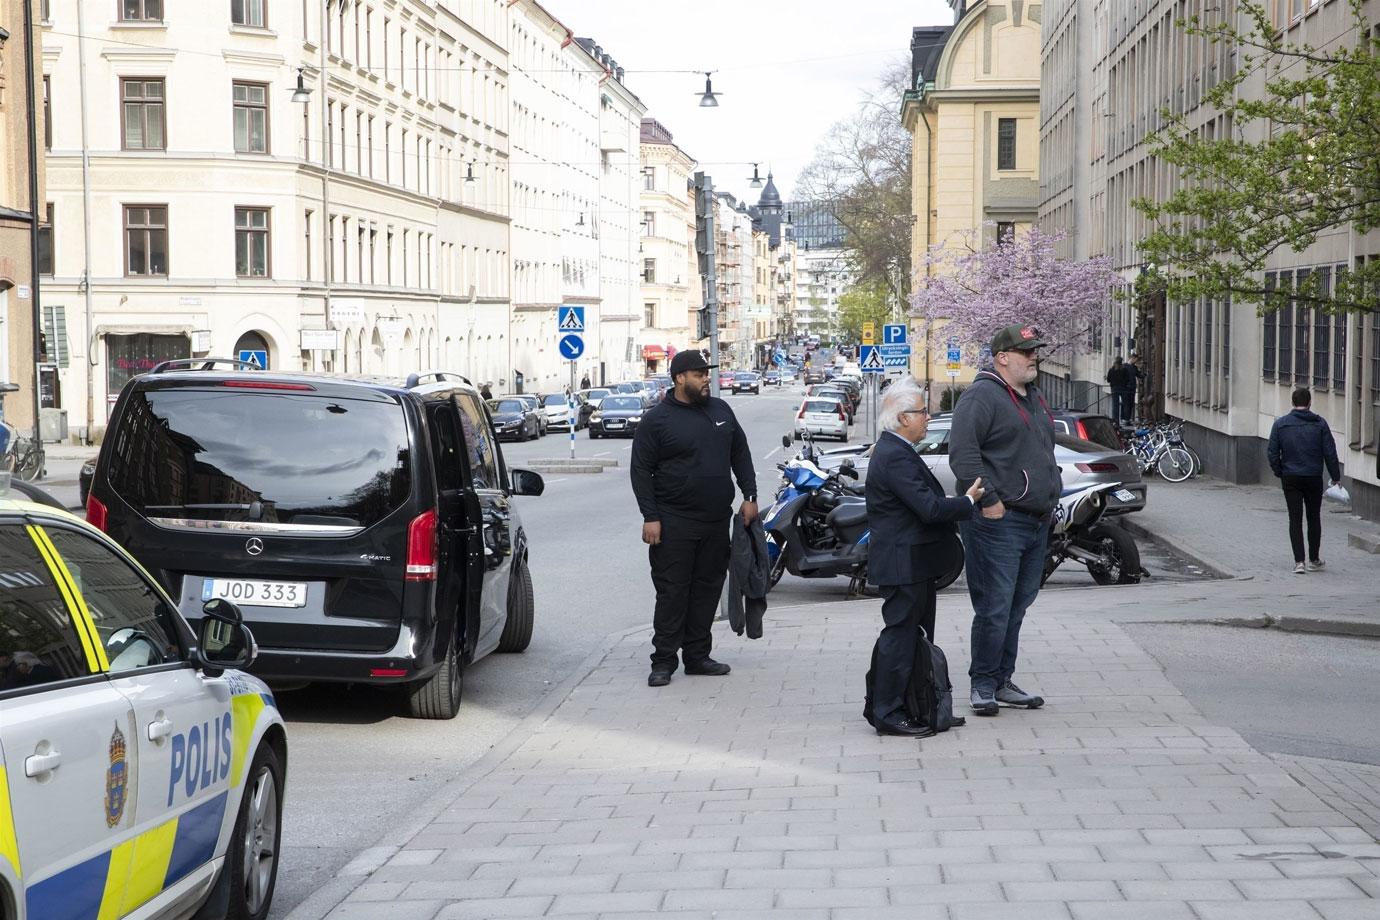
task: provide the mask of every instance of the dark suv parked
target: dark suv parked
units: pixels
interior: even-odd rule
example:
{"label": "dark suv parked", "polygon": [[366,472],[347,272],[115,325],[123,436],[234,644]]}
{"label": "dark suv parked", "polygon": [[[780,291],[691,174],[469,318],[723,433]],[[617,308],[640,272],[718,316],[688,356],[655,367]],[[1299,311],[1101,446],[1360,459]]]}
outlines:
{"label": "dark suv parked", "polygon": [[194,625],[206,600],[224,596],[238,605],[261,647],[253,672],[268,680],[357,682],[404,685],[412,716],[451,719],[460,703],[465,667],[492,651],[521,652],[530,644],[534,610],[527,541],[512,496],[542,494],[542,478],[529,470],[508,470],[479,392],[459,375],[434,372],[392,382],[322,375],[228,370],[225,358],[170,362],[130,381],[119,395],[101,451],[87,503],[88,520],[128,548],[163,584]]}

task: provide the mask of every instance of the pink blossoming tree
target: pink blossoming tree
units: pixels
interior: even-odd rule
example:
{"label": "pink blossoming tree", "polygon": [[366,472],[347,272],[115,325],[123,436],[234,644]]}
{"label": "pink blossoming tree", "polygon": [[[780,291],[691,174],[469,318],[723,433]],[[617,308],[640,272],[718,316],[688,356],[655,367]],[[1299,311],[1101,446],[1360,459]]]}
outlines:
{"label": "pink blossoming tree", "polygon": [[980,231],[969,231],[954,245],[931,247],[916,275],[916,291],[911,297],[912,315],[928,322],[932,346],[955,335],[969,356],[975,355],[999,328],[1016,323],[1035,325],[1051,344],[1056,357],[1089,348],[1090,330],[1103,318],[1117,278],[1105,256],[1077,262],[1057,257],[1056,246],[1064,237],[1033,228],[1001,243],[985,242]]}

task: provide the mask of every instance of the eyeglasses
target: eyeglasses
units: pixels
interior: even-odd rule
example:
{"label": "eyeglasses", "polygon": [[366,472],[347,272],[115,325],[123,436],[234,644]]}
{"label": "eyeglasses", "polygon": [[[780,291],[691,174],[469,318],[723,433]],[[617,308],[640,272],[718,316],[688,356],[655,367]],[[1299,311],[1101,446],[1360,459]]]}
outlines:
{"label": "eyeglasses", "polygon": [[922,408],[910,410],[905,410],[898,413],[898,417],[914,414],[922,414],[926,416],[930,415],[928,408],[922,407]]}

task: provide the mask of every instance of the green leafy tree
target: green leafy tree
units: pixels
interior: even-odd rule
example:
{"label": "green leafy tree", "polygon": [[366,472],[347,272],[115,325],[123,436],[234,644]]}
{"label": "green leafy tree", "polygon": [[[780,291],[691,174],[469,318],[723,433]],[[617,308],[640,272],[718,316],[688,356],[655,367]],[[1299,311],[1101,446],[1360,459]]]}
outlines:
{"label": "green leafy tree", "polygon": [[1225,136],[1207,136],[1184,116],[1165,111],[1168,124],[1152,138],[1154,152],[1177,169],[1182,185],[1163,202],[1137,198],[1132,204],[1157,224],[1141,247],[1146,260],[1157,267],[1142,284],[1162,287],[1171,299],[1231,297],[1269,312],[1291,299],[1330,311],[1373,310],[1380,306],[1380,259],[1354,268],[1326,284],[1325,275],[1314,272],[1299,288],[1277,291],[1265,288],[1261,272],[1276,251],[1303,252],[1321,236],[1343,229],[1361,234],[1380,226],[1380,35],[1372,33],[1363,15],[1363,0],[1348,0],[1355,29],[1338,42],[1321,48],[1288,40],[1272,23],[1264,4],[1241,0],[1236,19],[1192,17],[1179,23],[1189,34],[1234,49],[1238,68],[1206,93],[1204,103],[1229,116],[1234,129]]}
{"label": "green leafy tree", "polygon": [[848,341],[861,342],[864,323],[873,322],[876,333],[880,336],[881,326],[893,318],[889,289],[883,283],[874,280],[855,284],[839,297],[837,319],[838,332]]}

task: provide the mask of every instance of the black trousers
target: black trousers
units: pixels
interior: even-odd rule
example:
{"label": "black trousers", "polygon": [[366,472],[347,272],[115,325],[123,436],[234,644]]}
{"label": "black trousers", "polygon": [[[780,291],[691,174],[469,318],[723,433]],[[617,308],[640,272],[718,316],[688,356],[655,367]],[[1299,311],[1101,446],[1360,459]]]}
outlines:
{"label": "black trousers", "polygon": [[710,657],[712,645],[711,629],[717,610],[730,559],[730,539],[729,518],[714,523],[675,518],[663,519],[661,543],[649,547],[651,575],[656,594],[652,664],[653,669],[676,670],[678,651],[687,665],[698,663]]}
{"label": "black trousers", "polygon": [[1324,488],[1323,481],[1320,476],[1283,476],[1282,483],[1288,514],[1289,535],[1296,564],[1304,561],[1303,519],[1306,513],[1308,535],[1308,560],[1319,560],[1321,536],[1321,505]]}
{"label": "black trousers", "polygon": [[900,717],[905,693],[913,669],[917,646],[917,627],[922,627],[933,642],[936,610],[936,583],[933,578],[921,582],[879,587],[883,600],[882,613],[885,624],[876,642],[876,667],[873,689],[873,718],[878,721]]}

